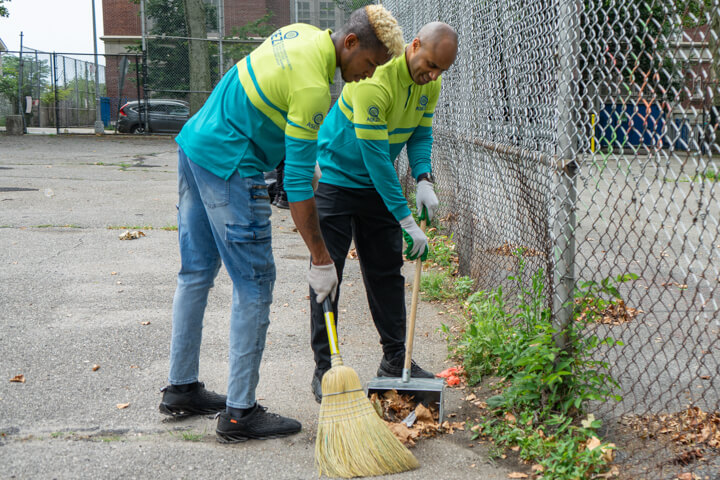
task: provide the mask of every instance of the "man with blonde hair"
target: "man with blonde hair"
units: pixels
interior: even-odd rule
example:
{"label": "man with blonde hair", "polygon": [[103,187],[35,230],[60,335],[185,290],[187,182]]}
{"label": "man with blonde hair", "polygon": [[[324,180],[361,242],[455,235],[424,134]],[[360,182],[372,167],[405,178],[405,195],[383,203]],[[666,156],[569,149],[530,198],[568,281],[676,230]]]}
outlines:
{"label": "man with blonde hair", "polygon": [[[354,239],[372,317],[380,337],[383,354],[377,374],[381,376],[401,376],[405,346],[405,282],[401,273],[404,237],[408,245],[405,253],[409,259],[425,258],[428,250],[427,238],[413,219],[392,162],[406,144],[412,175],[417,179],[416,201],[419,215],[431,220],[439,203],[433,189],[431,170],[432,120],[440,91],[440,75],[454,63],[457,54],[458,36],[450,26],[440,21],[424,25],[402,54],[379,68],[373,78],[347,85],[318,133],[318,161],[322,174],[316,196],[321,231],[340,280],[350,244]],[[330,355],[322,310],[315,300],[322,294],[311,285],[311,342],[316,364],[311,386],[317,402],[321,400],[321,378],[330,367]],[[434,377],[412,361],[411,377]],[[334,307],[337,320],[337,298]]]}
{"label": "man with blonde hair", "polygon": [[[307,278],[320,301],[336,292],[337,272],[320,233],[311,181],[315,170],[317,133],[330,105],[329,85],[338,66],[345,81],[352,82],[372,76],[376,68],[402,52],[402,33],[392,15],[382,7],[373,5],[353,12],[347,25],[335,33],[304,24],[293,24],[279,29],[226,73],[201,109],[186,124],[176,139],[179,146],[178,182],[179,190],[178,223],[181,264],[173,306],[172,335],[170,351],[169,386],[165,387],[159,411],[174,417],[219,412],[216,433],[221,443],[280,437],[296,433],[302,428],[298,421],[270,413],[257,403],[255,394],[268,323],[276,272],[271,248],[270,201],[262,172],[273,170],[285,158],[284,186],[294,221],[313,258]],[[233,283],[230,329],[228,397],[209,391],[198,381],[201,334],[208,293],[223,262]]]}

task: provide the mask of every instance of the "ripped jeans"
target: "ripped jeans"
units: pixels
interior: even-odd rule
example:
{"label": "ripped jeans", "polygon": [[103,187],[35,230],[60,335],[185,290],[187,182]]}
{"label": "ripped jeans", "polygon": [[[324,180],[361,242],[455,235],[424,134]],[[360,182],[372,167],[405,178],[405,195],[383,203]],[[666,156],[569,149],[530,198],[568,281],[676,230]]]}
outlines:
{"label": "ripped jeans", "polygon": [[179,148],[178,175],[178,228],[181,263],[173,305],[169,382],[175,385],[189,384],[198,380],[200,350],[204,314],[209,292],[223,262],[233,284],[233,290],[229,339],[229,370],[227,405],[236,408],[249,408],[255,404],[255,392],[259,379],[259,368],[265,344],[272,295],[276,274],[271,243],[270,202],[263,174],[244,178],[236,172],[226,181],[194,163]]}

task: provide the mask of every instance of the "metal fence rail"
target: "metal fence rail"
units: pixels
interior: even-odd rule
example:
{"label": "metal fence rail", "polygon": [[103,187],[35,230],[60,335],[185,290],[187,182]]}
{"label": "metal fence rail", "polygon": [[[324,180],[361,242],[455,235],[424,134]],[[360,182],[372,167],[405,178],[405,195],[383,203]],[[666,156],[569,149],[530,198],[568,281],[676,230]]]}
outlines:
{"label": "metal fence rail", "polygon": [[[558,323],[570,321],[574,287],[580,282],[634,273],[640,278],[620,285],[624,305],[609,313],[595,331],[625,342],[598,353],[598,360],[608,361],[622,388],[623,401],[593,406],[606,422],[606,435],[620,446],[618,458],[630,478],[674,478],[679,467],[671,461],[683,449],[705,447],[705,463],[696,466],[699,478],[716,478],[719,461],[716,434],[698,435],[685,446],[674,442],[666,427],[678,428],[678,419],[720,412],[720,169],[718,80],[720,9],[719,1],[631,0],[464,0],[438,1],[387,0],[382,3],[398,17],[408,41],[425,23],[440,19],[458,29],[461,49],[455,65],[443,77],[443,89],[435,117],[433,161],[443,216],[457,243],[461,273],[471,275],[482,290],[510,284],[505,280],[516,265],[510,253],[517,247],[525,247],[529,273],[544,267],[554,316]],[[400,157],[398,170],[410,186],[406,157]]]}

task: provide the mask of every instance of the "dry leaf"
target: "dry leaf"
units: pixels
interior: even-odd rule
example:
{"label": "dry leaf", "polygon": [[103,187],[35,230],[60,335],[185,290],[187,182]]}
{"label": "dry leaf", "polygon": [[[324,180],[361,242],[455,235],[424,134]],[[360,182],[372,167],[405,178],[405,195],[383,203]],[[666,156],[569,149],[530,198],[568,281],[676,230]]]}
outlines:
{"label": "dry leaf", "polygon": [[505,416],[505,420],[509,423],[513,424],[516,423],[516,418],[512,413],[508,412],[506,412]]}
{"label": "dry leaf", "polygon": [[515,452],[518,452],[520,450],[520,446],[516,446],[518,445],[512,447],[509,449]]}
{"label": "dry leaf", "polygon": [[10,382],[21,383],[25,383],[25,377],[23,374],[19,374],[10,379]]}
{"label": "dry leaf", "polygon": [[401,442],[407,446],[414,446],[415,444],[414,439],[415,435],[412,430],[408,428],[405,424],[399,423],[388,423],[389,428],[393,433]]}
{"label": "dry leaf", "polygon": [[96,371],[100,369],[100,365],[96,364],[95,363],[92,367],[92,371]]}
{"label": "dry leaf", "polygon": [[544,471],[544,467],[542,465],[538,464],[534,464],[531,468],[532,471],[536,473],[540,473]]}
{"label": "dry leaf", "polygon": [[432,414],[429,409],[421,403],[415,408],[415,412],[417,417],[417,421],[429,423],[433,423],[434,421]]}
{"label": "dry leaf", "polygon": [[115,406],[119,409],[125,409],[129,407],[130,405],[130,403],[119,403]]}
{"label": "dry leaf", "polygon": [[518,472],[513,472],[508,474],[508,478],[515,479],[529,478],[528,477],[528,475],[524,473]]}
{"label": "dry leaf", "polygon": [[147,326],[145,325],[149,325],[152,323],[149,321],[144,321],[140,323],[142,324],[141,325]]}
{"label": "dry leaf", "polygon": [[684,472],[686,473],[682,473],[678,474],[678,480],[693,480],[693,474],[690,472]]}
{"label": "dry leaf", "polygon": [[119,239],[122,240],[127,240],[138,239],[145,236],[144,232],[140,231],[125,231],[119,235]]}
{"label": "dry leaf", "polygon": [[600,446],[601,442],[598,438],[593,436],[594,437],[590,437],[586,443],[586,448],[591,451]]}

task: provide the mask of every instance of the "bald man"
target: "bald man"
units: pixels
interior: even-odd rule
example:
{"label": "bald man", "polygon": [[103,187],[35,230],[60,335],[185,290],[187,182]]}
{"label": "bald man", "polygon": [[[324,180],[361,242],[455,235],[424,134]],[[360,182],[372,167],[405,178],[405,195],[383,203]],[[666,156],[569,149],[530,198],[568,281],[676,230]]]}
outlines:
{"label": "bald man", "polygon": [[[340,285],[345,261],[352,239],[356,247],[371,313],[380,338],[383,354],[377,374],[381,376],[401,377],[405,351],[406,314],[404,278],[401,273],[403,262],[403,236],[408,244],[405,253],[410,260],[427,257],[428,239],[414,220],[402,191],[393,163],[405,144],[413,176],[417,180],[416,203],[420,217],[431,220],[439,202],[434,192],[431,162],[432,120],[440,91],[440,75],[453,64],[457,54],[458,36],[446,23],[434,22],[424,26],[410,44],[406,45],[404,54],[379,67],[372,79],[346,85],[318,133],[318,160],[322,176],[315,196],[321,232],[336,269]],[[311,287],[311,342],[316,364],[311,386],[317,402],[321,401],[321,378],[330,367],[330,353],[322,309],[316,300],[316,293]],[[433,378],[433,374],[412,362],[411,377]],[[339,289],[333,304],[336,320]]]}

